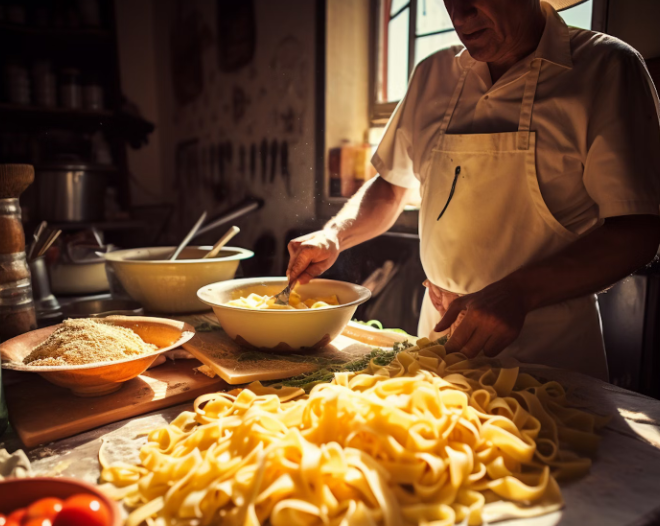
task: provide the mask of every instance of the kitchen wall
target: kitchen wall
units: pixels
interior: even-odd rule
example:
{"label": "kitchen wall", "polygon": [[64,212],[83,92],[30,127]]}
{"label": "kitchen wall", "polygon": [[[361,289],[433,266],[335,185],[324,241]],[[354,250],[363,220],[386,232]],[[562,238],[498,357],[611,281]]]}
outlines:
{"label": "kitchen wall", "polygon": [[[162,196],[162,201],[176,204],[176,211],[171,219],[168,234],[171,241],[179,239],[206,209],[211,217],[229,208],[248,196],[262,197],[266,203],[262,210],[236,222],[242,233],[234,240],[237,245],[256,250],[264,267],[258,271],[277,274],[283,262],[284,234],[290,228],[308,226],[314,215],[315,169],[315,46],[316,2],[312,0],[261,0],[234,2],[230,0],[117,0],[118,25],[131,25],[134,29],[122,31],[131,37],[122,46],[122,61],[149,66],[144,69],[122,66],[122,84],[127,94],[158,127],[157,148],[150,144],[144,151],[159,158],[140,166],[140,151],[128,160],[136,178],[151,187]],[[223,228],[201,240],[212,243],[224,232]],[[283,168],[282,150],[285,142],[288,153],[288,170]],[[288,183],[282,175],[283,171],[291,175]],[[229,23],[223,30],[217,26],[224,21]],[[144,27],[139,21],[144,15],[146,19]],[[142,191],[134,186],[136,197]]]}
{"label": "kitchen wall", "polygon": [[660,0],[609,0],[607,23],[607,32],[625,41],[635,48],[647,59],[660,57],[660,32],[657,27],[660,22]]}
{"label": "kitchen wall", "polygon": [[127,159],[132,178],[130,187],[132,204],[137,206],[163,202],[162,160],[161,137],[157,87],[158,81],[156,73],[156,44],[154,36],[154,14],[155,4],[153,0],[115,0],[115,13],[117,32],[117,41],[122,91],[127,98],[138,107],[143,117],[156,125],[156,129],[149,137],[149,144],[137,150],[127,148]]}

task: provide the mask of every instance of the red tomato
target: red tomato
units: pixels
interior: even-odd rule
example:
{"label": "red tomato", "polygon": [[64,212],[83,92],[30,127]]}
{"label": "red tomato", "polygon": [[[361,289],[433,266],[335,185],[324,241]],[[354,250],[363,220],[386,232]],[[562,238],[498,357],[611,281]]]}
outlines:
{"label": "red tomato", "polygon": [[26,517],[21,524],[21,526],[52,526],[52,523],[50,519],[45,517],[29,518]]}
{"label": "red tomato", "polygon": [[0,526],[5,526],[7,521],[7,518],[2,514],[0,514]]}
{"label": "red tomato", "polygon": [[10,523],[14,522],[18,525],[20,525],[27,512],[27,508],[22,508],[14,511],[7,517],[7,522],[6,526],[14,526]]}
{"label": "red tomato", "polygon": [[63,505],[63,500],[56,498],[43,498],[36,501],[27,507],[27,513],[23,521],[24,522],[30,519],[41,518],[45,518],[53,521],[55,517],[62,509]]}
{"label": "red tomato", "polygon": [[106,505],[98,498],[88,494],[79,494],[71,497],[65,500],[62,509],[58,514],[53,522],[53,526],[110,526],[110,511]]}

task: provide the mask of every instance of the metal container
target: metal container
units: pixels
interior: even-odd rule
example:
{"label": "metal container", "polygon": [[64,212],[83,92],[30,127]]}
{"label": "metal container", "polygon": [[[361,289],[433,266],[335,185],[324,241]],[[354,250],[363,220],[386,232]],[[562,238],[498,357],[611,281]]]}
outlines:
{"label": "metal container", "polygon": [[65,318],[78,318],[105,317],[113,315],[136,316],[143,315],[144,311],[140,304],[136,302],[128,300],[106,299],[96,299],[92,300],[86,300],[76,301],[63,306],[62,310]]}
{"label": "metal container", "polygon": [[37,169],[36,177],[41,219],[51,222],[71,222],[100,221],[105,217],[104,204],[107,181],[108,169],[82,164],[64,164],[60,165],[51,165]]}
{"label": "metal container", "polygon": [[49,313],[53,311],[58,311],[60,306],[57,300],[51,291],[49,278],[44,256],[33,259],[29,262],[29,266],[31,275],[34,301],[38,320],[45,313]]}

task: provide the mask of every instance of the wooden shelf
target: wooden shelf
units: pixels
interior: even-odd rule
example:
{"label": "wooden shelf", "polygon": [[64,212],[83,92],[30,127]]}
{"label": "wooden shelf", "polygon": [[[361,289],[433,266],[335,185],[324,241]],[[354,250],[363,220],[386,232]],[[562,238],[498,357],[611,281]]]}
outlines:
{"label": "wooden shelf", "polygon": [[3,34],[14,37],[22,37],[52,39],[74,39],[79,40],[83,39],[90,40],[104,40],[110,42],[113,40],[113,34],[108,29],[81,27],[77,28],[57,27],[42,27],[4,23],[0,23],[0,34]]}
{"label": "wooden shelf", "polygon": [[0,103],[0,128],[10,127],[15,130],[17,123],[20,127],[49,126],[56,126],[66,128],[99,128],[110,125],[115,115],[111,110],[75,110],[55,107],[51,108],[27,105],[19,105],[4,103]]}

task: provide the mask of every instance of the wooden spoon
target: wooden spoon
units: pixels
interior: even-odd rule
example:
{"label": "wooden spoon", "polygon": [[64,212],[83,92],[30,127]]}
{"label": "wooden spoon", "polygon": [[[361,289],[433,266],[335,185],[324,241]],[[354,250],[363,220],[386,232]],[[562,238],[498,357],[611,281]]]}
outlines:
{"label": "wooden spoon", "polygon": [[216,257],[222,248],[236,235],[241,231],[237,226],[232,226],[218,241],[214,246],[203,258],[203,259]]}

